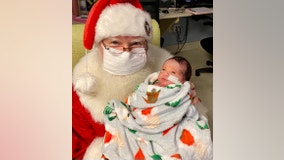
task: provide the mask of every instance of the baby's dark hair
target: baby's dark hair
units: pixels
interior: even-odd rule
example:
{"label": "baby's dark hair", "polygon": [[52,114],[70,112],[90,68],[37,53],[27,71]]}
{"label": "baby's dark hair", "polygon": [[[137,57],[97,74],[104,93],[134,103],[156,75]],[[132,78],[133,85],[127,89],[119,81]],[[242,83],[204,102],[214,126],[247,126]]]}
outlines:
{"label": "baby's dark hair", "polygon": [[170,58],[167,60],[171,60],[172,59],[179,63],[181,65],[185,65],[186,69],[185,72],[184,77],[186,81],[189,81],[192,75],[192,69],[191,65],[187,59],[183,57],[179,56],[174,56]]}

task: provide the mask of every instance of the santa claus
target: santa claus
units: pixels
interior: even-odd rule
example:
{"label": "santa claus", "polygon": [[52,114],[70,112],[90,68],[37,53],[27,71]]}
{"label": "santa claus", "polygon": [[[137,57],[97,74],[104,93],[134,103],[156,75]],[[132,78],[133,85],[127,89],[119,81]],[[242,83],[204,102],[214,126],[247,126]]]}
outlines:
{"label": "santa claus", "polygon": [[143,10],[139,0],[98,0],[91,10],[85,25],[84,36],[84,45],[88,52],[75,66],[73,72],[73,81],[72,125],[72,159],[98,160],[101,156],[101,151],[104,133],[105,133],[103,117],[103,110],[109,100],[114,99],[124,100],[134,89],[136,85],[144,80],[146,76],[155,71],[158,71],[164,61],[168,58],[172,56],[169,52],[156,46],[151,44],[152,33],[151,18],[149,14]]}

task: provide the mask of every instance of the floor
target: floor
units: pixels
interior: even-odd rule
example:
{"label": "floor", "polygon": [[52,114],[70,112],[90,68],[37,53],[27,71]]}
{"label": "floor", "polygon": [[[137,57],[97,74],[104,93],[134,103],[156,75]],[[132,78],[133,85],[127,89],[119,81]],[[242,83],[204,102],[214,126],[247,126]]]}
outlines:
{"label": "floor", "polygon": [[[201,73],[200,76],[195,76],[195,69],[206,67],[208,67],[205,62],[208,60],[213,60],[213,56],[209,54],[204,50],[201,47],[199,41],[188,43],[183,47],[183,48],[180,53],[176,54],[182,56],[188,59],[192,66],[193,72],[193,74],[191,80],[194,84],[197,92],[198,97],[202,100],[202,103],[208,110],[209,125],[211,130],[212,136],[212,140],[213,138],[213,74],[211,73]],[[177,46],[166,46],[162,48],[164,48],[171,52],[171,53],[175,53],[177,49]]]}

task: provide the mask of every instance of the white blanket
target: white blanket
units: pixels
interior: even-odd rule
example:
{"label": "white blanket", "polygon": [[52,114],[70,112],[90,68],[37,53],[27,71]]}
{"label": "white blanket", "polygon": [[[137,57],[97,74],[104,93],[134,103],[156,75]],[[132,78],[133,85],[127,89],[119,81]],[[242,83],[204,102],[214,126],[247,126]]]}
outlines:
{"label": "white blanket", "polygon": [[106,133],[104,139],[103,152],[102,159],[117,160],[130,160],[134,159],[157,160],[175,160],[179,159],[188,160],[209,160],[213,159],[211,136],[206,117],[199,115],[196,109],[192,104],[188,94],[190,91],[190,83],[168,85],[167,87],[160,87],[151,85],[153,81],[157,77],[157,73],[153,73],[147,77],[144,83],[139,84],[133,94],[127,98],[126,102],[122,102],[117,100],[113,100],[109,101],[104,111]]}

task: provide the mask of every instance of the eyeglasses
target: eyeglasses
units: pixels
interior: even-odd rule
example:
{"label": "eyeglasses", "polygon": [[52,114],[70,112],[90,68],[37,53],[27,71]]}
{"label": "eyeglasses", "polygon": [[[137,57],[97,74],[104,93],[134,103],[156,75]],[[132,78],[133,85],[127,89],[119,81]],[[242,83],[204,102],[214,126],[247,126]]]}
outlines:
{"label": "eyeglasses", "polygon": [[[124,42],[122,42],[118,40],[112,40],[108,42],[106,41],[108,40],[103,40],[102,43],[105,49],[115,51],[121,53],[128,50],[129,51],[135,50],[137,48],[145,48],[146,50],[147,46],[146,40],[138,39],[136,40],[134,40],[129,43],[130,44],[124,45]],[[124,47],[127,46],[129,47]]]}

